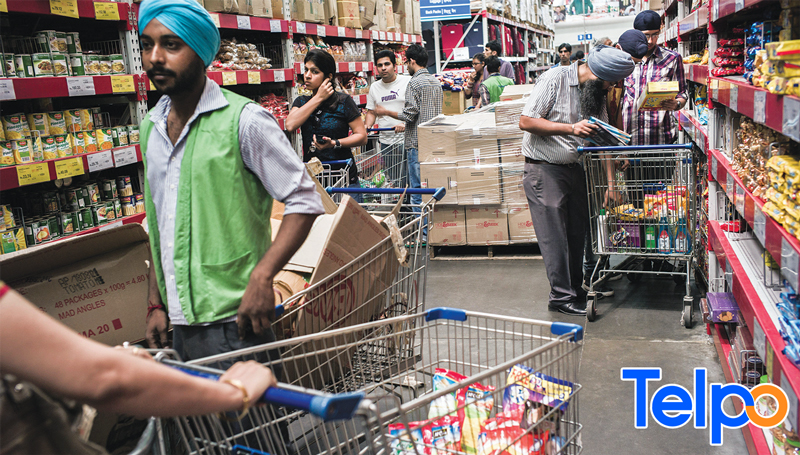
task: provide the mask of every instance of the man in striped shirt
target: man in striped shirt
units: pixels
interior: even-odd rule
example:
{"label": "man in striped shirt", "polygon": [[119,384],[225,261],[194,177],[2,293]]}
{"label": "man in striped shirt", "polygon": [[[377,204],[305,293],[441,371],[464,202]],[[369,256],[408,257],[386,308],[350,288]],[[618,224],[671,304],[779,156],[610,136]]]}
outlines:
{"label": "man in striped shirt", "polygon": [[[632,135],[632,145],[673,144],[677,139],[677,123],[671,111],[678,110],[684,106],[688,98],[685,81],[682,57],[678,53],[657,45],[661,29],[661,18],[655,11],[647,10],[638,14],[634,22],[634,28],[643,32],[647,40],[648,50],[641,63],[637,65],[632,74],[626,78],[622,102],[621,117],[623,129]],[[648,82],[664,82],[667,81],[679,81],[679,93],[675,99],[665,101],[661,106],[663,110],[653,111],[638,111],[636,107],[637,101],[643,94]]]}
{"label": "man in striped shirt", "polygon": [[605,94],[613,83],[626,77],[633,71],[634,64],[629,55],[618,49],[602,46],[591,50],[586,62],[578,61],[567,67],[552,68],[540,76],[522,113],[519,125],[524,132],[523,147],[525,166],[523,183],[551,288],[549,299],[549,309],[572,315],[585,315],[586,311],[580,307],[586,294],[582,288],[584,241],[589,224],[587,191],[584,171],[581,165],[577,147],[583,144],[583,139],[594,134],[598,127],[587,120],[593,116],[603,120],[607,119]]}

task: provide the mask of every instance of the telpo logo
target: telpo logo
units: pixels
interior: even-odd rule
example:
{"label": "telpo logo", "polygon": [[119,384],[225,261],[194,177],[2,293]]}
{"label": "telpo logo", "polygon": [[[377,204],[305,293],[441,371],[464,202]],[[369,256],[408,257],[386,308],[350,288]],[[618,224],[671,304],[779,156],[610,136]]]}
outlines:
{"label": "telpo logo", "polygon": [[[749,390],[741,384],[726,384],[714,383],[710,384],[710,403],[707,403],[707,372],[705,368],[694,368],[694,396],[682,385],[670,384],[661,386],[653,395],[648,405],[648,382],[661,380],[661,368],[621,368],[621,381],[635,381],[635,428],[640,429],[648,428],[648,413],[660,425],[666,428],[674,429],[682,427],[694,416],[694,429],[704,429],[710,425],[710,445],[715,446],[722,445],[723,437],[722,428],[739,428],[750,422],[761,428],[772,428],[783,422],[789,411],[787,394],[779,387],[773,384],[761,384]],[[760,415],[755,408],[755,401],[763,395],[770,395],[778,402],[778,407],[774,414],[768,417]],[[744,411],[732,417],[721,409],[725,399],[736,395],[744,404]],[[710,422],[707,410],[710,409]]]}

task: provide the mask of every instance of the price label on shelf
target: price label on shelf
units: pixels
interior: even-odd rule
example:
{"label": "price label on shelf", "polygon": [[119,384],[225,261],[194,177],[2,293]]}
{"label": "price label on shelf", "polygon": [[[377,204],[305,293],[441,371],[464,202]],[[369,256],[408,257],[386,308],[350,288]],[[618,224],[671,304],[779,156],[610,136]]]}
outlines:
{"label": "price label on shelf", "polygon": [[12,100],[16,99],[15,89],[14,88],[13,79],[7,79],[3,80],[0,80],[0,101]]}
{"label": "price label on shelf", "polygon": [[110,75],[111,80],[112,90],[113,93],[125,93],[136,92],[135,88],[134,79],[132,75]]}
{"label": "price label on shelf", "polygon": [[715,181],[717,180],[718,162],[715,156],[712,155],[711,160],[711,173],[712,177]]}
{"label": "price label on shelf", "polygon": [[788,414],[783,424],[784,426],[789,425],[789,427],[784,429],[795,432],[798,428],[798,398],[787,378],[783,370],[781,374],[779,387],[786,393],[788,401]]}
{"label": "price label on shelf", "polygon": [[744,8],[744,0],[735,0],[735,11],[737,12]]}
{"label": "price label on shelf", "polygon": [[718,101],[718,80],[714,79],[711,79],[710,82],[709,88],[711,93],[711,97],[713,101]]}
{"label": "price label on shelf", "polygon": [[726,257],[725,264],[725,279],[728,287],[728,291],[732,293],[733,285],[733,271],[731,266],[727,258]]}
{"label": "price label on shelf", "polygon": [[735,203],[735,195],[734,186],[735,184],[733,179],[730,175],[726,175],[726,180],[725,191],[728,198],[731,203]]}
{"label": "price label on shelf", "polygon": [[326,26],[322,25],[318,25],[317,28],[317,35],[321,37],[326,37]]}
{"label": "price label on shelf", "polygon": [[302,34],[306,34],[306,24],[301,22],[297,22],[296,25],[296,27],[297,33]]}
{"label": "price label on shelf", "polygon": [[221,28],[219,14],[215,13],[210,13],[210,15],[212,19],[213,22],[217,28]]}
{"label": "price label on shelf", "polygon": [[281,24],[280,20],[270,20],[270,31],[273,33],[279,33],[282,31],[281,28]]}
{"label": "price label on shelf", "polygon": [[51,14],[75,18],[79,18],[77,0],[49,0],[50,12]]}
{"label": "price label on shelf", "polygon": [[237,15],[237,25],[238,29],[249,30],[251,29],[251,26],[250,17],[248,16]]}
{"label": "price label on shelf", "polygon": [[84,169],[83,162],[81,157],[72,158],[55,161],[56,178],[59,179],[76,176],[84,174]]}
{"label": "price label on shelf", "polygon": [[753,113],[754,117],[754,121],[758,123],[764,124],[766,120],[766,91],[759,91],[754,92]]}
{"label": "price label on shelf", "polygon": [[784,277],[794,289],[798,289],[798,253],[794,249],[790,242],[784,237],[782,237],[781,256],[781,273]]}
{"label": "price label on shelf", "polygon": [[753,329],[753,344],[757,353],[761,359],[766,359],[766,337],[764,332],[757,318],[754,318]]}
{"label": "price label on shelf", "polygon": [[79,76],[77,77],[68,77],[66,78],[69,96],[71,97],[76,96],[90,96],[96,94],[95,90],[94,79],[92,76]]}
{"label": "price label on shelf", "polygon": [[19,186],[29,185],[44,182],[51,180],[48,165],[47,163],[35,163],[27,165],[16,166],[18,181]]}
{"label": "price label on shelf", "polygon": [[380,40],[386,40],[387,34],[386,32],[382,31],[379,32]]}
{"label": "price label on shelf", "polygon": [[285,70],[282,69],[274,71],[274,81],[277,82],[285,82],[286,78],[285,74]]}
{"label": "price label on shelf", "polygon": [[379,35],[378,31],[374,30],[373,30],[371,34],[371,39],[373,40],[377,40],[379,39]]}
{"label": "price label on shelf", "polygon": [[738,112],[738,85],[734,84],[730,84],[729,101],[729,108],[735,111]]}
{"label": "price label on shelf", "polygon": [[693,30],[699,28],[699,15],[696,11],[693,16]]}
{"label": "price label on shelf", "polygon": [[8,11],[7,0],[0,0],[0,12],[3,12],[8,13]]}
{"label": "price label on shelf", "polygon": [[356,71],[356,63],[352,62],[351,61],[348,65],[348,70],[351,74],[352,73]]}
{"label": "price label on shelf", "polygon": [[736,209],[743,218],[745,214],[745,193],[744,188],[737,184],[735,184],[736,198],[735,206],[736,204]]}
{"label": "price label on shelf", "polygon": [[120,19],[118,7],[116,3],[102,2],[94,2],[95,16],[97,20],[106,20],[119,21]]}
{"label": "price label on shelf", "polygon": [[718,20],[719,16],[719,3],[720,2],[717,1],[713,2],[713,7],[711,12],[712,16],[712,21],[714,21]]}
{"label": "price label on shelf", "polygon": [[137,163],[138,161],[136,150],[132,145],[128,147],[120,148],[114,150],[113,153],[115,167],[119,167],[131,164]]}
{"label": "price label on shelf", "polygon": [[800,100],[786,96],[783,99],[783,116],[782,133],[787,136],[797,141],[800,141]]}
{"label": "price label on shelf", "polygon": [[753,229],[756,236],[762,245],[766,245],[765,244],[766,218],[762,210],[755,204],[754,211],[754,220]]}
{"label": "price label on shelf", "polygon": [[340,27],[337,27],[337,36],[340,37],[346,37],[346,31],[345,27]]}
{"label": "price label on shelf", "polygon": [[248,84],[261,84],[261,75],[260,71],[248,71]]}
{"label": "price label on shelf", "polygon": [[237,79],[236,72],[234,71],[223,71],[222,74],[222,78],[223,84],[224,86],[229,85],[236,85],[237,83]]}
{"label": "price label on shelf", "polygon": [[123,220],[119,220],[102,226],[97,230],[100,232],[118,227],[122,226],[123,224]]}
{"label": "price label on shelf", "polygon": [[107,150],[105,151],[91,154],[86,156],[88,164],[89,172],[94,172],[114,167],[113,156],[111,150]]}

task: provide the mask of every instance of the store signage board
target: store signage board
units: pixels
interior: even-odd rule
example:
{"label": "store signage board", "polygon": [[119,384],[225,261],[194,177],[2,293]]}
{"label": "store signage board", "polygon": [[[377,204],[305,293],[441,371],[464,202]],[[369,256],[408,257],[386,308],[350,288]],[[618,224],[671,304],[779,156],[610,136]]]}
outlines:
{"label": "store signage board", "polygon": [[135,88],[134,79],[132,75],[110,75],[111,80],[112,90],[113,93],[131,93],[136,91]]}
{"label": "store signage board", "polygon": [[761,359],[766,359],[766,338],[765,333],[759,323],[757,318],[753,318],[753,344],[758,354]]}
{"label": "store signage board", "polygon": [[249,30],[251,29],[251,26],[250,17],[248,16],[237,15],[237,25],[238,29]]}
{"label": "store signage board", "polygon": [[461,47],[463,48],[459,48],[453,49],[453,60],[457,61],[470,60],[469,49],[468,47]]}
{"label": "store signage board", "polygon": [[95,16],[97,20],[105,20],[118,21],[120,20],[119,11],[118,7],[116,3],[104,2],[94,2]]}
{"label": "store signage board", "polygon": [[131,146],[117,149],[116,148],[113,152],[115,167],[120,167],[131,164],[134,164],[138,162],[138,160],[135,147]]}
{"label": "store signage board", "polygon": [[75,18],[79,18],[77,0],[49,0],[50,12],[51,14]]}
{"label": "store signage board", "polygon": [[762,245],[765,245],[766,219],[764,213],[758,205],[755,205],[754,210],[754,218],[753,229],[756,236]]}
{"label": "store signage board", "polygon": [[236,72],[234,71],[223,71],[222,74],[222,78],[223,86],[232,85],[236,85],[237,83],[237,79]]}
{"label": "store signage board", "polygon": [[764,124],[766,120],[766,91],[759,91],[754,92],[754,100],[753,109],[754,121],[761,124]]}
{"label": "store signage board", "polygon": [[3,80],[0,80],[0,101],[12,100],[16,100],[15,87],[14,89],[13,79],[7,79]]}
{"label": "store signage board", "polygon": [[795,431],[798,427],[798,399],[796,394],[783,371],[781,373],[780,387],[786,394],[788,401],[788,414],[784,423],[784,426],[787,422],[789,425],[788,430]]}
{"label": "store signage board", "polygon": [[72,158],[55,161],[56,177],[58,179],[62,179],[75,176],[84,175],[84,169],[83,162],[81,157]]}
{"label": "store signage board", "polygon": [[273,74],[274,76],[274,81],[277,82],[285,82],[286,78],[285,74],[285,70],[280,69],[282,70],[275,70]]}
{"label": "store signage board", "polygon": [[48,165],[47,163],[41,162],[28,165],[16,166],[18,181],[19,186],[31,185],[32,184],[44,182],[51,180]]}
{"label": "store signage board", "polygon": [[782,133],[787,136],[796,141],[800,141],[800,100],[787,96],[783,97],[783,116]]}
{"label": "store signage board", "polygon": [[781,260],[781,273],[783,276],[794,289],[798,289],[798,253],[794,249],[789,241],[784,237],[782,237]]}
{"label": "store signage board", "polygon": [[738,107],[738,85],[734,84],[730,84],[729,100],[729,104],[730,109],[735,110],[733,111],[739,112]]}
{"label": "store signage board", "polygon": [[94,82],[94,78],[91,76],[80,76],[76,77],[68,77],[66,78],[69,97],[80,96],[91,96],[96,94]]}
{"label": "store signage board", "polygon": [[471,18],[470,4],[470,0],[420,0],[420,21],[425,22],[446,20],[467,19]]}
{"label": "store signage board", "polygon": [[91,154],[86,156],[88,164],[89,172],[94,172],[114,167],[113,155],[110,149],[105,151]]}
{"label": "store signage board", "polygon": [[281,28],[281,24],[280,20],[270,20],[270,32],[275,33],[279,33],[282,31]]}

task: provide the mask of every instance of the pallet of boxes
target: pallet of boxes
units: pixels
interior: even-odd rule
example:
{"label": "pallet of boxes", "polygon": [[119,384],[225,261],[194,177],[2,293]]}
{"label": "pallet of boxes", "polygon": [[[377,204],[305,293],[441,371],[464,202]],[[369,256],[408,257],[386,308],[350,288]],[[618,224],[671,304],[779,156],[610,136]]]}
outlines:
{"label": "pallet of boxes", "polygon": [[536,238],[522,184],[524,165],[524,158],[521,151],[523,133],[518,126],[520,114],[525,103],[525,99],[495,103],[495,112],[486,112],[437,117],[419,127],[419,153],[422,187],[446,187],[447,195],[434,207],[428,241],[431,246],[457,246],[462,245],[487,246],[536,243]]}

